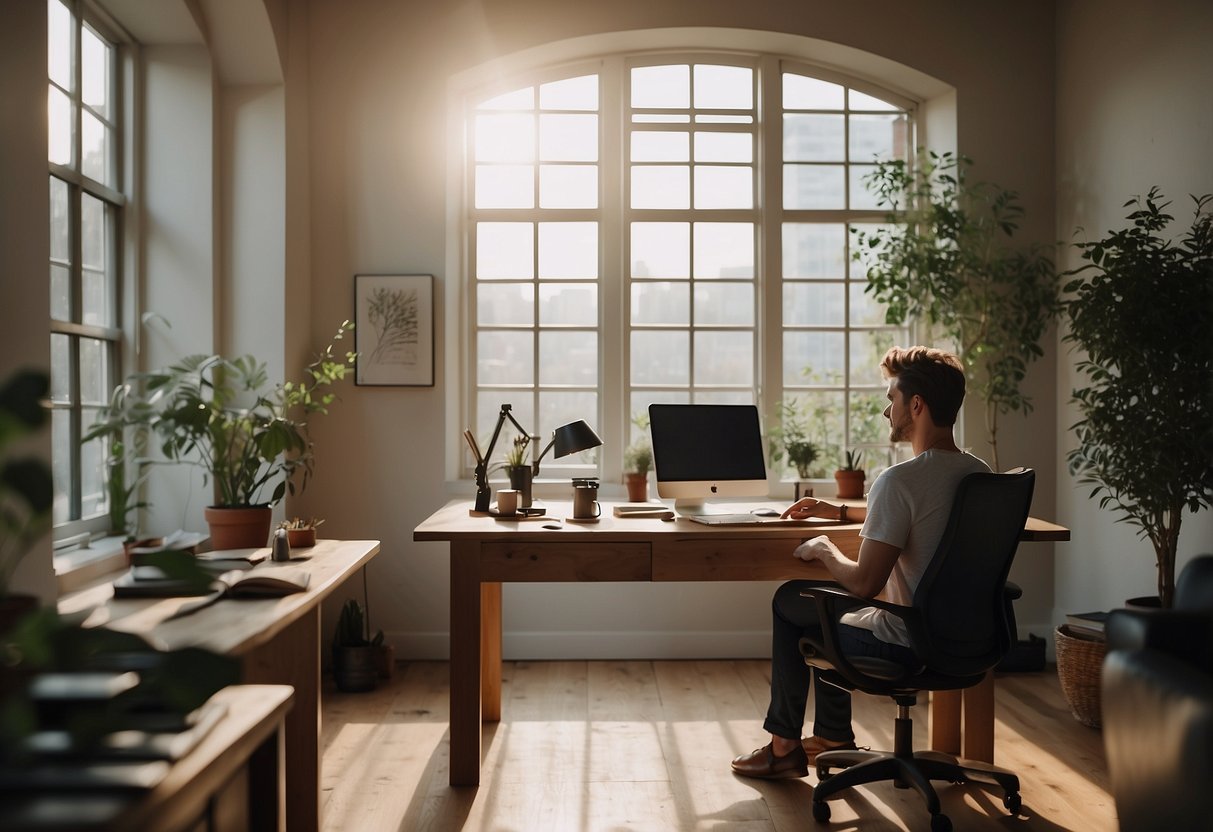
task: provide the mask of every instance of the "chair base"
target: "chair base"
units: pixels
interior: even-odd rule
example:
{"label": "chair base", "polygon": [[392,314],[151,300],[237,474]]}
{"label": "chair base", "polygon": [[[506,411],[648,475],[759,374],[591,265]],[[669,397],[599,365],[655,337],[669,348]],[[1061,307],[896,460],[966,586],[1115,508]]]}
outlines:
{"label": "chair base", "polygon": [[[961,762],[954,757],[940,752],[922,751],[906,754],[878,751],[847,750],[823,752],[817,756],[816,766],[819,783],[813,793],[813,815],[818,820],[828,820],[829,810],[824,801],[853,786],[889,780],[898,788],[914,788],[921,794],[932,817],[931,830],[948,830],[952,824],[941,812],[940,800],[930,780],[943,780],[958,784],[971,783],[1002,788],[1004,794],[1003,805],[1013,815],[1017,815],[1021,806],[1018,776],[1004,769],[976,761]],[[831,776],[832,769],[842,769]]]}

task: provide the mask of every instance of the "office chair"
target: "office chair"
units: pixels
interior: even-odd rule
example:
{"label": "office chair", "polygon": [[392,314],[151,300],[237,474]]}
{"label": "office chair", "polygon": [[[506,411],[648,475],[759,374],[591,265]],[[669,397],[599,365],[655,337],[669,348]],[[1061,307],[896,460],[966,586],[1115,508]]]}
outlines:
{"label": "office chair", "polygon": [[1113,610],[1107,622],[1107,654],[1102,669],[1102,709],[1103,737],[1112,789],[1121,832],[1208,829],[1213,812],[1213,724],[1213,554],[1195,556],[1178,576],[1173,609]]}
{"label": "office chair", "polygon": [[[898,788],[914,787],[923,795],[930,813],[932,832],[947,832],[953,828],[950,819],[940,811],[940,801],[929,780],[999,786],[1004,791],[1003,804],[1014,815],[1021,807],[1018,777],[1009,771],[974,761],[959,763],[955,757],[935,751],[913,751],[910,709],[921,690],[955,690],[977,685],[1015,643],[1006,579],[1029,511],[1034,484],[1034,470],[1018,469],[1004,474],[978,473],[968,475],[959,484],[943,537],[908,607],[856,596],[834,586],[814,587],[801,594],[815,599],[824,633],[821,643],[802,638],[800,647],[808,664],[819,669],[818,679],[845,689],[890,696],[897,705],[893,752],[854,750],[823,752],[815,760],[820,783],[814,790],[812,812],[818,822],[828,821],[831,809],[826,801],[849,787],[891,779]],[[838,647],[838,617],[850,610],[874,606],[890,611],[905,622],[913,650],[923,665],[915,670],[880,658],[844,655]]]}

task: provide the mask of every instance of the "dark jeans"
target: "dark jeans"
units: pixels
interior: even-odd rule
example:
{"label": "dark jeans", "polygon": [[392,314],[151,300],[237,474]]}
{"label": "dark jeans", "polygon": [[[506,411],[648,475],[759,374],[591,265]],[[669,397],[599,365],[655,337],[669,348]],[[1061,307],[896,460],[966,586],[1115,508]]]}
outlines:
{"label": "dark jeans", "polygon": [[[833,741],[849,741],[854,739],[851,723],[851,692],[819,680],[817,670],[807,665],[799,648],[800,637],[808,636],[821,637],[822,632],[814,600],[800,596],[800,591],[823,582],[797,580],[787,582],[776,591],[772,603],[773,618],[771,700],[764,726],[769,733],[789,739],[799,739],[802,732],[810,684],[814,681],[814,735]],[[916,663],[913,653],[906,647],[880,641],[870,631],[846,625],[839,625],[839,639],[846,654],[875,656],[911,665]]]}

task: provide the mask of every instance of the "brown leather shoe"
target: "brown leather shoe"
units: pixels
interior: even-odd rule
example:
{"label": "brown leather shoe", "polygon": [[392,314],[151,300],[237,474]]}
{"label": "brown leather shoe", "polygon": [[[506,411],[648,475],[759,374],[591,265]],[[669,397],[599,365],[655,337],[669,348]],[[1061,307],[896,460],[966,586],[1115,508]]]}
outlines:
{"label": "brown leather shoe", "polygon": [[843,750],[855,750],[857,747],[853,740],[833,745],[833,741],[825,740],[816,736],[811,736],[802,739],[802,747],[806,757],[806,765],[814,765],[818,754],[826,751]]}
{"label": "brown leather shoe", "polygon": [[764,779],[788,779],[808,777],[808,763],[803,746],[798,746],[786,755],[781,757],[775,755],[772,746],[769,744],[750,753],[736,757],[731,763],[733,772],[742,776]]}

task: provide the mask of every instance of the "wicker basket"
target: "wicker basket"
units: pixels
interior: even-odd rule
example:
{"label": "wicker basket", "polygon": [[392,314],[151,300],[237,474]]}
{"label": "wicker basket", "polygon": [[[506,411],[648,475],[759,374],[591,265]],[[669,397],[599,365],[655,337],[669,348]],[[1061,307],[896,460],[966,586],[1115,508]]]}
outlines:
{"label": "wicker basket", "polygon": [[1055,630],[1055,642],[1058,674],[1061,687],[1073,715],[1082,724],[1095,729],[1101,726],[1100,689],[1100,676],[1102,664],[1106,651],[1106,642],[1102,639],[1097,639],[1076,634],[1065,624]]}

